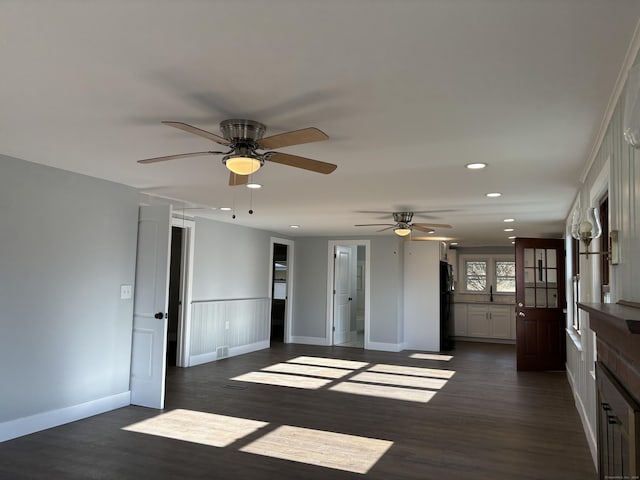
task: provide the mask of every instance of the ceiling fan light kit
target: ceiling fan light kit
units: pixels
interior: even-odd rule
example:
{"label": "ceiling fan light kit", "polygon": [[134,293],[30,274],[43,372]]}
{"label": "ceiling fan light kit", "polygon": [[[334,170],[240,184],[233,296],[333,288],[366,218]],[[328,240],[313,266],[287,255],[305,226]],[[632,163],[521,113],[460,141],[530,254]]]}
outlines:
{"label": "ceiling fan light kit", "polygon": [[399,225],[398,227],[394,229],[394,233],[399,236],[403,237],[409,235],[412,231],[409,225]]}
{"label": "ceiling fan light kit", "polygon": [[238,175],[244,175],[244,176],[252,174],[258,170],[263,164],[265,160],[251,156],[240,156],[231,155],[223,157],[223,162],[230,171]]}

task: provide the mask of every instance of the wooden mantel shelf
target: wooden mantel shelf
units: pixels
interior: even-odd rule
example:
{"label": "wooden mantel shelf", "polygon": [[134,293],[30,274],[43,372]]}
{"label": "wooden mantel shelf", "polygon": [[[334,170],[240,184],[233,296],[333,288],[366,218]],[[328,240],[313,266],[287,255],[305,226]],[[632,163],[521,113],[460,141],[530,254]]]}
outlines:
{"label": "wooden mantel shelf", "polygon": [[596,317],[600,320],[608,323],[618,329],[622,329],[631,334],[640,334],[640,305],[634,303],[622,301],[616,304],[594,303],[578,303],[578,307],[586,311],[591,315]]}

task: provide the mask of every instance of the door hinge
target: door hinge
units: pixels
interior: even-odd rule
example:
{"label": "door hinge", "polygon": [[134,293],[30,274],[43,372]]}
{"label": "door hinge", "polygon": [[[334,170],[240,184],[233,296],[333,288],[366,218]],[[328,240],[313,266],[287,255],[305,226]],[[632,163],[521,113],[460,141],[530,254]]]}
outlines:
{"label": "door hinge", "polygon": [[332,329],[333,332],[335,332],[335,326],[333,326]]}

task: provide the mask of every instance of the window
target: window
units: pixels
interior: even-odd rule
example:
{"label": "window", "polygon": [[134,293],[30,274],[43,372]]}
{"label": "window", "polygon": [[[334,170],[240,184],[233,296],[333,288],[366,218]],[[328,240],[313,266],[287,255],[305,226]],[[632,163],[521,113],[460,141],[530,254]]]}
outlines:
{"label": "window", "polygon": [[507,294],[514,295],[516,282],[515,271],[515,261],[513,256],[502,254],[486,255],[464,254],[460,256],[460,269],[462,289],[460,293]]}
{"label": "window", "polygon": [[495,262],[496,292],[501,293],[515,293],[515,261],[506,261],[500,260]]}
{"label": "window", "polygon": [[480,260],[465,261],[465,283],[467,291],[478,292],[482,292],[486,290],[487,286],[487,261]]}

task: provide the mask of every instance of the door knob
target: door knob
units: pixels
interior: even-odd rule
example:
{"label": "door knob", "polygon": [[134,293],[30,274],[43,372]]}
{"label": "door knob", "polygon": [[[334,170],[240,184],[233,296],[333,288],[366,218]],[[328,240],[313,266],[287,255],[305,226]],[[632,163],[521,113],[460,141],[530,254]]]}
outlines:
{"label": "door knob", "polygon": [[524,312],[518,312],[518,314],[520,317],[524,317],[526,316]]}
{"label": "door knob", "polygon": [[157,319],[162,319],[164,318],[164,314],[161,312],[159,312],[154,315],[154,317]]}

